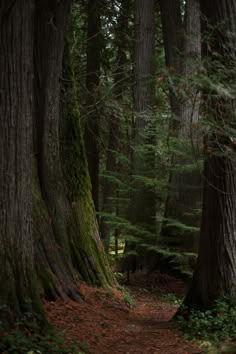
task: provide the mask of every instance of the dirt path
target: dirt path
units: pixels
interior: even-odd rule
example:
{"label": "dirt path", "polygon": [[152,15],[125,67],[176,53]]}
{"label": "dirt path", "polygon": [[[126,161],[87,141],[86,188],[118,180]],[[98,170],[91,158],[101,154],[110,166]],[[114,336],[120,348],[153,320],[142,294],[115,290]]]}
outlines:
{"label": "dirt path", "polygon": [[135,285],[129,289],[136,300],[136,306],[130,307],[125,304],[118,293],[110,293],[100,289],[93,288],[83,285],[80,289],[84,296],[85,303],[81,304],[71,302],[65,305],[63,302],[59,302],[47,304],[47,310],[50,320],[59,330],[64,332],[68,339],[75,337],[79,344],[82,342],[81,349],[86,347],[84,343],[88,346],[86,353],[106,354],[125,353],[135,353],[188,354],[199,353],[202,351],[190,343],[185,341],[181,336],[177,334],[173,326],[169,321],[177,309],[172,305],[159,300],[157,296],[151,291],[143,287]]}

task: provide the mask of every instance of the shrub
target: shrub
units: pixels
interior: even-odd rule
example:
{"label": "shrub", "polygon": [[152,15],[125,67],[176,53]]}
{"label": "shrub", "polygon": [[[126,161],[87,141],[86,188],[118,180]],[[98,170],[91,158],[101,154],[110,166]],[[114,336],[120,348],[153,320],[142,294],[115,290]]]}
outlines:
{"label": "shrub", "polygon": [[[10,329],[6,327],[4,321],[0,321],[0,353],[9,354],[59,354],[82,354],[85,348],[80,347],[80,343],[68,343],[65,339],[63,335],[59,334],[48,325],[42,328],[42,322],[38,315],[27,311],[23,316],[16,321],[13,328]],[[1,319],[4,319],[6,315],[4,306],[1,306],[0,311]]]}
{"label": "shrub", "polygon": [[[224,299],[216,301],[211,309],[206,311],[201,311],[192,309],[187,313],[189,314],[187,319],[182,316],[177,316],[177,321],[179,325],[179,328],[183,331],[186,338],[192,340],[198,339],[198,340],[211,342],[216,344],[220,344],[224,341],[236,341],[236,305],[231,303],[226,297]],[[183,313],[186,311],[183,307]]]}

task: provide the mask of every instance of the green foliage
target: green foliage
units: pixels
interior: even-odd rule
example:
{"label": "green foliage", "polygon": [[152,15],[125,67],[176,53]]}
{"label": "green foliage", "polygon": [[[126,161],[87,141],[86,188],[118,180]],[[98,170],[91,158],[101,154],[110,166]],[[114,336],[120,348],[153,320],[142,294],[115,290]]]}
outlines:
{"label": "green foliage", "polygon": [[171,304],[177,306],[175,307],[179,307],[182,304],[183,300],[183,299],[178,297],[173,293],[167,293],[169,294],[164,294],[162,297],[162,299],[163,301]]}
{"label": "green foliage", "polygon": [[173,227],[179,230],[179,235],[180,235],[187,231],[191,232],[198,231],[199,231],[199,227],[190,226],[183,223],[177,220],[169,218],[162,218],[163,221],[166,221],[166,226],[169,227]]}
{"label": "green foliage", "polygon": [[231,303],[227,298],[221,300],[215,301],[214,305],[211,309],[204,311],[200,311],[195,309],[191,309],[188,313],[188,309],[182,308],[181,313],[185,314],[185,313],[189,314],[187,316],[183,315],[178,316],[177,320],[179,327],[184,333],[185,337],[190,340],[194,340],[197,339],[203,341],[208,341],[214,343],[219,344],[225,340],[231,340],[236,341],[236,305]]}
{"label": "green foliage", "polygon": [[[100,82],[97,93],[100,101],[90,106],[86,106],[86,32],[87,18],[83,2],[76,2],[72,8],[69,42],[71,59],[67,64],[70,73],[64,73],[64,84],[70,105],[66,113],[68,117],[67,124],[69,148],[65,152],[67,159],[67,172],[70,182],[69,190],[71,201],[83,191],[78,183],[77,175],[83,166],[80,161],[84,149],[73,143],[80,140],[78,121],[80,121],[82,128],[91,111],[98,111],[100,120],[98,137],[100,158],[100,204],[99,217],[106,226],[104,233],[109,233],[107,239],[111,241],[111,251],[115,253],[114,233],[118,238],[133,244],[135,248],[142,244],[156,244],[162,228],[166,201],[169,188],[169,175],[171,171],[181,174],[189,174],[197,168],[195,159],[193,155],[191,139],[170,138],[170,122],[173,118],[168,97],[169,95],[170,81],[176,81],[166,68],[162,29],[160,25],[160,16],[156,16],[156,31],[155,35],[156,49],[155,56],[152,60],[156,69],[154,77],[150,80],[155,84],[155,96],[152,107],[141,114],[145,128],[139,133],[140,139],[135,138],[135,118],[133,112],[134,72],[134,29],[133,6],[132,2],[122,2],[118,1],[115,7],[107,2],[102,10],[101,23],[101,46],[102,56]],[[192,220],[200,217],[188,209],[189,216],[180,219],[177,215],[171,215],[168,227],[175,231],[173,237],[183,244],[184,240],[181,235],[196,232],[195,224]],[[149,203],[148,193],[152,196],[156,195],[156,211],[151,209],[150,218],[140,218],[141,214],[149,215],[148,208],[144,208],[136,218],[131,217],[131,211],[130,200],[134,194],[141,202],[141,207]],[[178,78],[180,89],[184,98],[188,97],[192,89],[196,86],[197,74],[191,73],[188,78]],[[172,163],[173,152],[181,158],[181,162]],[[138,157],[141,166],[132,166],[134,155]],[[109,131],[115,131],[113,145],[109,141]],[[113,165],[108,167],[107,159],[110,155],[114,161]],[[106,185],[109,185],[108,198],[104,198]],[[72,97],[76,96],[77,105]]]}
{"label": "green foliage", "polygon": [[[68,343],[62,334],[59,334],[48,325],[42,328],[42,323],[41,319],[36,313],[27,312],[15,321],[13,329],[5,328],[4,323],[0,322],[0,353],[25,354],[25,353],[52,354],[78,354],[82,352],[78,348],[85,349],[78,343]],[[2,319],[7,316],[6,307],[2,306],[0,310]]]}
{"label": "green foliage", "polygon": [[167,248],[163,248],[159,246],[149,245],[145,245],[145,247],[148,257],[155,255],[158,261],[158,268],[164,273],[172,275],[187,281],[192,278],[193,270],[196,264],[197,256],[195,253],[175,251]]}
{"label": "green foliage", "polygon": [[82,342],[80,342],[79,345],[80,349],[87,353],[88,351],[89,353],[89,347],[86,343]]}
{"label": "green foliage", "polygon": [[135,299],[133,297],[127,288],[122,286],[119,286],[118,289],[122,294],[126,303],[130,306],[132,307],[136,305]]}

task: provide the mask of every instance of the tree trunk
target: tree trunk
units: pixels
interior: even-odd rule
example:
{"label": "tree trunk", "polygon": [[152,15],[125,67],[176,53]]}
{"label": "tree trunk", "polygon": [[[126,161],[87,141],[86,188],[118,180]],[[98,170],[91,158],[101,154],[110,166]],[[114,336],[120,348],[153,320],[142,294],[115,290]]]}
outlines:
{"label": "tree trunk", "polygon": [[[172,170],[169,177],[169,189],[164,216],[166,220],[163,224],[162,233],[164,243],[167,242],[168,246],[177,245],[192,250],[196,249],[196,240],[197,232],[192,231],[199,226],[199,214],[201,195],[201,171],[197,162],[198,156],[198,138],[193,124],[198,121],[200,96],[195,84],[192,79],[196,73],[201,55],[200,18],[199,0],[190,0],[186,1],[184,19],[182,19],[180,1],[162,1],[161,3],[162,20],[164,39],[166,58],[166,64],[170,72],[172,79],[172,83],[169,88],[170,103],[172,115],[170,125],[169,142],[171,157]],[[168,21],[171,17],[171,25]],[[173,224],[177,224],[176,228]]]}
{"label": "tree trunk", "polygon": [[196,141],[196,134],[194,131],[194,123],[197,123],[199,119],[199,113],[200,95],[195,83],[192,83],[191,81],[199,67],[201,56],[201,39],[200,16],[200,4],[199,0],[187,0],[185,6],[184,29],[184,39],[183,52],[184,56],[182,65],[183,67],[182,71],[186,80],[184,87],[185,93],[183,98],[182,113],[183,118],[181,119],[179,137],[191,139],[194,145],[199,141]]}
{"label": "tree trunk", "polygon": [[[161,16],[162,23],[164,44],[165,52],[166,64],[168,68],[172,71],[179,73],[180,71],[181,64],[180,59],[180,54],[183,47],[183,26],[181,14],[181,9],[180,0],[173,1],[171,0],[160,0]],[[172,108],[173,110],[177,108],[175,104],[171,100]]]}
{"label": "tree trunk", "polygon": [[[121,125],[122,123],[119,112],[114,112],[109,118],[109,131],[108,146],[106,160],[106,173],[108,177],[104,179],[103,188],[103,212],[110,213],[110,216],[114,210],[117,217],[119,214],[119,190],[115,188],[115,185],[109,180],[109,176],[117,176],[120,172],[121,168],[121,164],[117,162],[117,154],[121,154],[120,148],[122,136],[121,131],[122,130]],[[122,0],[120,11],[115,32],[115,37],[114,41],[117,46],[116,57],[116,65],[114,73],[114,93],[116,101],[118,102],[119,108],[122,103],[122,98],[127,82],[126,68],[127,60],[126,52],[128,49],[125,43],[125,37],[127,34],[129,29],[130,9],[130,0]],[[109,250],[110,240],[110,235],[111,231],[106,217],[102,217],[100,225],[101,235],[107,252]],[[114,233],[118,239],[119,232],[116,229]]]}
{"label": "tree trunk", "polygon": [[[91,194],[90,183],[81,132],[79,124],[70,148],[77,147],[76,164],[76,173],[70,181],[70,187],[75,183],[80,186],[76,191],[71,190],[74,200],[68,191],[68,184],[63,173],[61,152],[62,148],[59,134],[60,122],[60,99],[63,51],[67,19],[70,8],[70,1],[59,2],[55,0],[36,1],[35,13],[31,1],[23,0],[9,3],[1,1],[0,12],[0,46],[1,50],[0,61],[1,66],[0,83],[0,124],[2,135],[0,142],[0,240],[1,244],[0,257],[0,277],[4,285],[0,292],[1,303],[7,305],[13,318],[26,309],[41,312],[40,294],[52,299],[69,296],[76,300],[80,299],[76,282],[78,278],[97,285],[108,286],[113,285],[113,280],[98,233],[98,229]],[[78,123],[77,106],[74,90],[68,85],[67,116],[63,118],[76,117]]]}
{"label": "tree trunk", "polygon": [[0,268],[1,289],[0,294],[0,303],[6,305],[9,311],[14,317],[28,307],[39,308],[39,299],[34,266],[34,259],[31,216],[32,210],[32,198],[31,194],[32,178],[32,101],[33,57],[32,53],[33,43],[33,17],[34,7],[31,0],[12,2],[7,1],[1,1],[0,8],[0,109],[0,128],[1,132],[0,147]]}
{"label": "tree trunk", "polygon": [[74,276],[71,264],[70,248],[68,234],[71,215],[70,206],[66,197],[66,187],[62,172],[61,164],[59,138],[59,114],[60,92],[60,79],[62,71],[62,61],[64,46],[64,39],[70,7],[70,1],[60,2],[59,4],[56,0],[36,1],[35,54],[35,69],[36,73],[35,88],[35,123],[34,128],[36,164],[34,186],[34,207],[35,238],[40,241],[35,243],[38,262],[38,270],[42,285],[48,296],[54,298],[58,296],[68,296],[77,297],[77,292],[74,283]]}
{"label": "tree trunk", "polygon": [[64,57],[64,79],[62,101],[62,116],[61,135],[63,143],[62,150],[63,154],[62,159],[64,163],[64,175],[66,179],[69,203],[72,207],[74,220],[70,222],[70,231],[69,238],[73,264],[80,273],[83,279],[92,284],[107,286],[113,285],[113,278],[110,269],[99,234],[94,205],[91,190],[91,184],[85,150],[80,121],[78,98],[78,90],[77,92],[78,83],[75,72],[75,67],[76,63],[71,55],[70,48],[72,41],[68,38],[72,37],[69,31],[67,38],[67,44]]}
{"label": "tree trunk", "polygon": [[[114,204],[112,198],[114,198],[114,187],[109,179],[109,176],[113,176],[116,170],[116,159],[115,154],[117,151],[117,138],[118,140],[117,131],[115,128],[117,122],[110,122],[109,133],[107,154],[106,159],[106,176],[103,183],[103,200],[102,211],[106,213],[110,213],[111,216],[114,209],[115,211]],[[109,252],[110,240],[110,236],[111,230],[109,226],[108,221],[109,221],[106,216],[102,216],[100,222],[100,228],[101,238],[103,242],[105,249],[107,253]],[[113,117],[110,117],[112,120],[117,119]]]}
{"label": "tree trunk", "polygon": [[[235,99],[218,91],[212,93],[212,88],[204,94],[206,109],[205,114],[213,129],[205,138],[204,188],[203,195],[203,209],[200,238],[199,257],[191,288],[185,300],[185,304],[190,307],[197,307],[203,309],[211,307],[215,299],[225,296],[235,302],[236,296],[236,257],[235,253],[236,243],[236,204],[235,144],[230,135],[235,124]],[[236,28],[235,24],[236,12],[236,2],[229,0],[201,1],[201,9],[203,16],[203,22],[204,54],[208,71],[208,80],[214,80],[215,74],[219,75],[217,83],[218,87],[228,87],[235,84],[235,78],[231,76],[235,71],[235,48]],[[223,78],[217,68],[224,66],[224,73]],[[210,40],[207,35],[209,30],[211,34]]]}
{"label": "tree trunk", "polygon": [[[134,191],[131,196],[130,217],[131,222],[149,230],[155,234],[155,227],[156,223],[155,218],[156,204],[154,188],[151,188],[145,185],[145,179],[155,178],[155,155],[154,148],[149,146],[155,144],[155,129],[150,110],[153,103],[154,91],[152,74],[154,70],[154,65],[153,61],[154,55],[154,0],[137,0],[135,3],[135,16],[136,36],[134,73],[135,77],[134,98],[134,143],[132,157],[132,162],[133,186]],[[141,177],[141,181],[137,178]]]}
{"label": "tree trunk", "polygon": [[[58,296],[78,298],[78,294],[75,285],[75,268],[79,273],[81,278],[92,284],[101,285],[110,285],[112,281],[102,247],[98,234],[98,230],[92,201],[90,195],[90,182],[87,173],[87,164],[85,158],[81,133],[78,118],[78,112],[73,83],[71,88],[69,84],[64,86],[66,101],[62,102],[66,109],[66,114],[62,115],[63,125],[60,125],[60,102],[62,67],[62,63],[66,25],[70,7],[70,1],[60,2],[59,4],[56,0],[46,1],[37,2],[35,61],[36,71],[36,104],[35,113],[37,130],[35,134],[35,152],[37,164],[35,183],[35,237],[41,241],[36,243],[39,264],[38,271],[42,286],[46,291],[47,295],[53,298]],[[76,126],[71,128],[75,134],[69,142],[63,130],[70,118]],[[61,136],[66,145],[69,162],[67,162],[66,154],[60,155],[64,148],[61,144]],[[62,162],[70,165],[70,170],[62,169]],[[70,152],[74,150],[76,156],[72,158]],[[73,187],[77,185],[77,190]]]}
{"label": "tree trunk", "polygon": [[85,129],[85,144],[88,162],[89,172],[92,185],[92,193],[96,211],[99,211],[99,123],[99,109],[98,105],[99,97],[100,72],[101,50],[101,11],[102,1],[89,0],[87,12],[88,13],[87,52],[87,78],[86,82],[87,94],[87,100],[86,104],[88,113],[86,118]]}

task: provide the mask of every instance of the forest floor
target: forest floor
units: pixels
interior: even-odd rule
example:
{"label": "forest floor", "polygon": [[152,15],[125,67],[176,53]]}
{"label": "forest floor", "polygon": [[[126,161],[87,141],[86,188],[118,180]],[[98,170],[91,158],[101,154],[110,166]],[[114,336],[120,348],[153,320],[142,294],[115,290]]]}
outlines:
{"label": "forest floor", "polygon": [[[65,337],[70,341],[75,341],[81,346],[81,352],[88,353],[104,354],[129,353],[140,353],[183,354],[204,353],[195,343],[187,342],[177,331],[171,319],[177,310],[177,305],[165,301],[165,295],[170,294],[174,294],[178,296],[184,295],[186,291],[186,285],[181,281],[167,275],[161,275],[157,272],[150,275],[139,273],[131,276],[131,283],[128,288],[130,293],[135,301],[135,305],[130,305],[124,302],[123,296],[117,291],[106,291],[101,289],[89,287],[84,283],[79,287],[84,299],[84,303],[78,303],[71,301],[66,304],[61,301],[47,303],[46,308],[50,321],[59,331],[64,333]],[[125,295],[126,300],[130,300],[129,295]]]}

